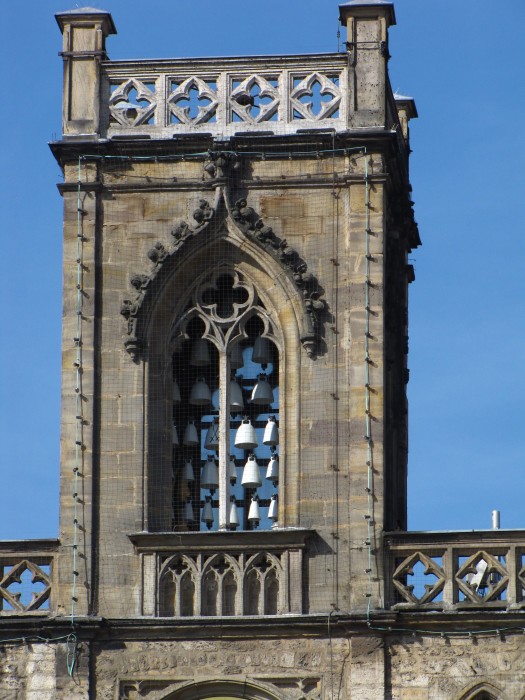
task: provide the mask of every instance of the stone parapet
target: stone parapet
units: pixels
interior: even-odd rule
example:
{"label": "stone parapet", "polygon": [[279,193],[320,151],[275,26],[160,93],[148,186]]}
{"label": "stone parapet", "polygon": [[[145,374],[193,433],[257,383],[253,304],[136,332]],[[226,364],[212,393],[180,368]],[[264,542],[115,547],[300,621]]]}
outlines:
{"label": "stone parapet", "polygon": [[385,536],[386,579],[390,606],[398,610],[448,610],[466,611],[475,609],[509,611],[525,608],[525,531],[492,531],[390,533]]}

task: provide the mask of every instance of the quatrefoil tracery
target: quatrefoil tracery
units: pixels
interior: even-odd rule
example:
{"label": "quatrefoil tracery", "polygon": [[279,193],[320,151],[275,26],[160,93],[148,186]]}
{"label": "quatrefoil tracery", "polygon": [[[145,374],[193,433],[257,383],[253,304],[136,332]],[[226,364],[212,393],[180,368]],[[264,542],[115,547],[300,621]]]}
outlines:
{"label": "quatrefoil tracery", "polygon": [[[39,566],[28,560],[22,560],[11,567],[4,576],[0,582],[0,595],[14,611],[25,612],[36,610],[44,606],[50,595],[51,589],[51,584],[49,575]],[[10,590],[13,585],[23,585],[22,576],[27,572],[31,574],[30,586],[43,585],[42,589],[30,590],[31,598],[26,604],[22,599],[22,592]]]}
{"label": "quatrefoil tracery", "polygon": [[[230,104],[233,112],[241,119],[249,123],[256,124],[270,120],[277,112],[280,100],[278,87],[271,83],[277,81],[254,74],[243,80],[238,86],[233,89],[230,95]],[[269,100],[266,104],[261,100]]]}
{"label": "quatrefoil tracery", "polygon": [[[114,89],[109,100],[109,106],[111,117],[120,124],[124,126],[136,126],[148,123],[151,118],[154,114],[157,104],[154,92],[145,83],[135,77],[127,80]],[[132,92],[136,93],[134,103]]]}
{"label": "quatrefoil tracery", "polygon": [[[214,117],[218,104],[217,94],[216,90],[211,86],[216,83],[208,83],[204,80],[193,75],[179,83],[173,80],[172,85],[173,90],[168,98],[168,103],[170,112],[180,123],[197,125],[207,122]],[[197,114],[192,116],[192,93],[197,92],[196,99]],[[184,102],[188,102],[188,105],[180,106]]]}
{"label": "quatrefoil tracery", "polygon": [[484,551],[478,551],[467,559],[459,568],[455,576],[456,583],[464,595],[466,600],[476,604],[499,600],[509,584],[509,576],[506,567],[499,561],[497,557]]}
{"label": "quatrefoil tracery", "polygon": [[[339,109],[341,103],[342,97],[341,91],[337,83],[338,77],[332,77],[316,72],[315,72],[298,81],[296,77],[294,81],[295,84],[291,92],[290,96],[293,118],[306,119],[317,121],[333,117],[335,112]],[[321,97],[319,107],[317,112],[314,103],[314,89],[317,85]],[[324,95],[332,98],[325,101],[321,99]]]}
{"label": "quatrefoil tracery", "polygon": [[249,306],[253,303],[255,296],[254,290],[240,276],[236,270],[229,272],[220,271],[212,276],[207,285],[196,289],[195,302],[210,319],[217,323],[230,323],[234,320]]}
{"label": "quatrefoil tracery", "polygon": [[[395,587],[405,600],[410,603],[421,605],[431,602],[441,593],[445,585],[446,578],[443,570],[433,559],[421,552],[416,552],[402,561],[397,567],[393,575],[393,582]],[[420,562],[424,567],[424,575],[436,577],[436,581],[424,584],[424,593],[419,598],[414,592],[415,585],[408,584],[408,576],[414,576],[414,569]]]}
{"label": "quatrefoil tracery", "polygon": [[172,352],[180,342],[189,337],[187,331],[189,323],[195,318],[199,318],[204,324],[204,330],[202,337],[212,342],[220,349],[225,349],[228,344],[240,337],[246,337],[245,326],[249,318],[257,314],[264,326],[263,336],[270,337],[275,341],[272,325],[263,304],[259,299],[256,290],[238,271],[225,264],[219,264],[214,273],[200,280],[193,289],[190,302],[186,311],[180,318],[174,327],[170,337],[170,347]]}

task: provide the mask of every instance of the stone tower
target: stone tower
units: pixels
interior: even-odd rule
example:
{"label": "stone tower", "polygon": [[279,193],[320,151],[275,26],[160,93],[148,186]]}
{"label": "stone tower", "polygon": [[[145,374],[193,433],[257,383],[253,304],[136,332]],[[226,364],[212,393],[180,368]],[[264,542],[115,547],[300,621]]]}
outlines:
{"label": "stone tower", "polygon": [[[50,146],[64,173],[64,272],[60,540],[20,544],[5,555],[0,591],[14,614],[0,617],[6,632],[15,628],[33,641],[18,658],[17,697],[153,699],[243,697],[272,699],[486,698],[525,689],[510,667],[496,678],[487,671],[502,639],[492,637],[479,664],[483,677],[464,668],[447,682],[454,645],[470,656],[470,639],[505,614],[506,625],[518,625],[524,581],[520,533],[483,533],[485,538],[406,532],[408,284],[415,278],[407,256],[420,242],[410,199],[408,121],[417,115],[413,99],[393,95],[388,78],[388,31],[396,20],[390,0],[352,0],[340,6],[340,18],[348,33],[345,52],[304,56],[109,61],[105,39],[117,30],[109,13],[85,7],[56,15],[64,40],[63,138]],[[43,587],[27,605],[9,591],[25,570]],[[519,644],[513,640],[506,651],[519,657]],[[431,644],[435,660],[431,669],[426,662]]]}

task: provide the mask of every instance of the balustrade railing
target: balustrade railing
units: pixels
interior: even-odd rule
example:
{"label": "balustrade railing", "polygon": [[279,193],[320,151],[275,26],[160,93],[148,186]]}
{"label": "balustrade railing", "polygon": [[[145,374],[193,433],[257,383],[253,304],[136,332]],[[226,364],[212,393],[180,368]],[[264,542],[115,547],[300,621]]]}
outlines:
{"label": "balustrade railing", "polygon": [[170,138],[182,133],[206,133],[226,137],[246,131],[282,134],[296,133],[302,129],[324,129],[345,130],[348,122],[347,54],[321,54],[310,56],[261,57],[124,62],[104,62],[103,67],[103,84],[101,112],[104,135],[111,137],[138,135],[153,138]]}
{"label": "balustrade railing", "polygon": [[473,608],[496,609],[516,609],[525,607],[525,531],[473,531],[465,532],[388,533],[385,537],[385,566],[387,577],[389,606],[399,610],[408,609],[421,609],[444,610]]}
{"label": "balustrade railing", "polygon": [[303,554],[306,540],[312,531],[299,530],[229,532],[139,534],[130,536],[142,561],[142,614],[163,617],[262,616],[304,612]]}

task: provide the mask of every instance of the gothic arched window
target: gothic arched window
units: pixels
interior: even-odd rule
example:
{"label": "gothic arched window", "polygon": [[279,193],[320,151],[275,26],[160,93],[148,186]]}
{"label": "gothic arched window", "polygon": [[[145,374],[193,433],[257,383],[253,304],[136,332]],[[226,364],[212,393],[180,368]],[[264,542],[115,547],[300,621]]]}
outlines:
{"label": "gothic arched window", "polygon": [[192,288],[189,303],[173,325],[170,340],[173,375],[173,465],[173,529],[194,531],[210,529],[226,530],[271,528],[278,520],[279,450],[279,358],[278,341],[271,317],[253,285],[241,272],[227,265],[218,265],[214,272],[200,278]]}

